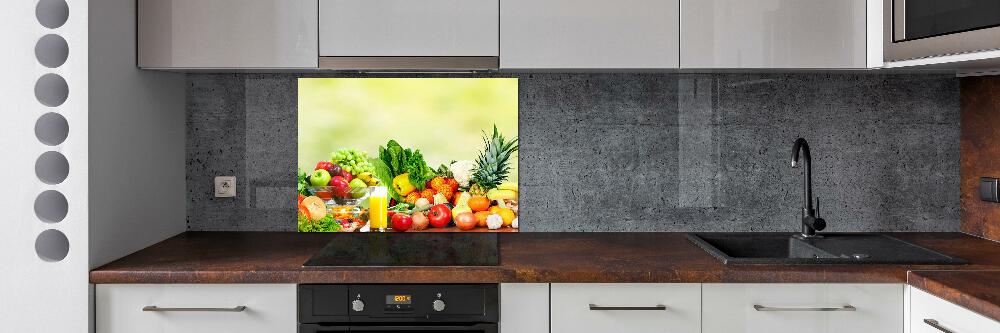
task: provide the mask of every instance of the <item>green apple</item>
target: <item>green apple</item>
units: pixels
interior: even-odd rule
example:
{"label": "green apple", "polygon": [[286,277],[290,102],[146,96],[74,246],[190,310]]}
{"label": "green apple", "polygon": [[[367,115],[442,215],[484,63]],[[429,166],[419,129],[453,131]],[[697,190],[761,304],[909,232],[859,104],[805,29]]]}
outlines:
{"label": "green apple", "polygon": [[330,173],[324,169],[319,169],[314,171],[310,177],[310,184],[313,186],[327,186],[332,178]]}
{"label": "green apple", "polygon": [[363,179],[355,178],[349,182],[349,186],[351,189],[368,187],[367,183],[365,183]]}
{"label": "green apple", "polygon": [[362,179],[356,178],[349,182],[350,192],[352,197],[356,199],[364,196],[365,194],[364,190],[369,186]]}

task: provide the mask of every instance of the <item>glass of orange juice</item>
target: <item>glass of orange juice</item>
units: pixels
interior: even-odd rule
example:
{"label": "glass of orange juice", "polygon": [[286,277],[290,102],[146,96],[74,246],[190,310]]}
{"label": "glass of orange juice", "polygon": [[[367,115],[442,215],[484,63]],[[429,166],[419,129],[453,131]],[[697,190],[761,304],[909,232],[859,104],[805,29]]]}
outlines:
{"label": "glass of orange juice", "polygon": [[375,186],[372,190],[369,200],[369,225],[370,231],[378,231],[382,232],[387,231],[388,225],[387,217],[388,205],[388,189],[384,186]]}

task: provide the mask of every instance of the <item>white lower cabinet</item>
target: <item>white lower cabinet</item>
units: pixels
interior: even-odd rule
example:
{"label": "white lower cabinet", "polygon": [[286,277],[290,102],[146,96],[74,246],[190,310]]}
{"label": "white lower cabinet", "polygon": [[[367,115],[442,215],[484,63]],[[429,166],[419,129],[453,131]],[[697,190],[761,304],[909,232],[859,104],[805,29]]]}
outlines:
{"label": "white lower cabinet", "polygon": [[95,303],[96,333],[209,333],[231,332],[248,333],[293,333],[297,331],[296,288],[295,284],[196,284],[102,284],[96,286]]}
{"label": "white lower cabinet", "polygon": [[904,305],[903,300],[905,286],[901,284],[703,284],[703,333],[732,333],[736,332],[757,333],[780,333],[785,332],[808,333],[863,332],[903,332]]}
{"label": "white lower cabinet", "polygon": [[549,283],[501,283],[500,288],[500,329],[502,333],[549,333]]}
{"label": "white lower cabinet", "polygon": [[674,333],[701,332],[701,288],[699,284],[634,284],[616,283],[614,284],[551,284],[551,332],[597,333],[616,332],[670,332]]}
{"label": "white lower cabinet", "polygon": [[910,314],[909,321],[910,333],[939,333],[943,332],[964,333],[993,333],[1000,332],[1000,323],[957,305],[949,302],[913,287],[909,287]]}

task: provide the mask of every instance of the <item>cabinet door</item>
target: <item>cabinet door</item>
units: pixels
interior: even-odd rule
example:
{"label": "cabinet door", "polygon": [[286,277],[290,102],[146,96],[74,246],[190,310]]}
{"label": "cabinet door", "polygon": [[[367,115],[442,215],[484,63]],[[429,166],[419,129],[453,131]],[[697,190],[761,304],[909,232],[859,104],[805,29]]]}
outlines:
{"label": "cabinet door", "polygon": [[546,68],[551,69],[600,68],[613,69],[658,69],[678,67],[679,23],[679,0],[503,0],[501,8],[501,68],[518,69]]}
{"label": "cabinet door", "polygon": [[1000,322],[995,321],[918,289],[910,287],[910,315],[909,324],[911,331],[906,333],[940,333],[946,330],[953,332],[972,333],[1000,332]]}
{"label": "cabinet door", "polygon": [[866,16],[866,0],[798,0],[794,1],[776,0],[681,0],[681,68],[865,68],[867,35]]}
{"label": "cabinet door", "polygon": [[[146,285],[122,284],[96,285],[95,310],[97,333],[172,332],[199,333],[233,332],[248,333],[293,333],[297,331],[296,306],[296,286],[292,284],[280,284],[258,285],[251,284],[231,285],[150,284]],[[241,311],[221,311],[225,309],[231,310],[239,306],[245,306]],[[159,311],[143,310],[148,306],[156,306]]]}
{"label": "cabinet door", "polygon": [[903,310],[904,286],[900,284],[703,284],[703,333],[777,333],[786,332],[809,333],[866,332],[903,332]]}
{"label": "cabinet door", "polygon": [[549,333],[549,284],[543,283],[505,283],[500,285],[500,327],[501,333]]}
{"label": "cabinet door", "polygon": [[551,284],[551,332],[603,333],[610,332],[671,332],[675,333],[700,332],[701,305],[699,284],[634,284],[617,283],[613,284]]}
{"label": "cabinet door", "polygon": [[319,44],[321,56],[359,57],[370,56],[395,56],[408,57],[431,56],[488,56],[495,57],[499,55],[499,0],[320,0],[320,21]]}
{"label": "cabinet door", "polygon": [[317,40],[318,19],[317,0],[138,0],[138,67],[147,68],[316,68],[318,63]]}

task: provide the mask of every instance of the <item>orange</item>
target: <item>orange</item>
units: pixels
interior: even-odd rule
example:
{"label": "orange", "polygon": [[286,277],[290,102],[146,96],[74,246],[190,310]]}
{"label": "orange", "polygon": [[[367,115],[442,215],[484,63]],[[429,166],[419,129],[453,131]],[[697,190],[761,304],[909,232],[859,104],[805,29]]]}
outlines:
{"label": "orange", "polygon": [[493,206],[489,208],[489,212],[492,214],[496,214],[501,208],[498,206]]}
{"label": "orange", "polygon": [[489,209],[490,205],[490,201],[487,197],[483,196],[472,196],[468,202],[468,206],[475,212],[485,211]]}
{"label": "orange", "polygon": [[516,215],[511,208],[503,208],[503,209],[499,209],[497,213],[502,218],[504,227],[505,226],[510,226],[512,225],[512,221],[516,218]]}
{"label": "orange", "polygon": [[481,211],[474,214],[476,218],[478,227],[487,227],[487,217],[492,213],[485,211]]}

